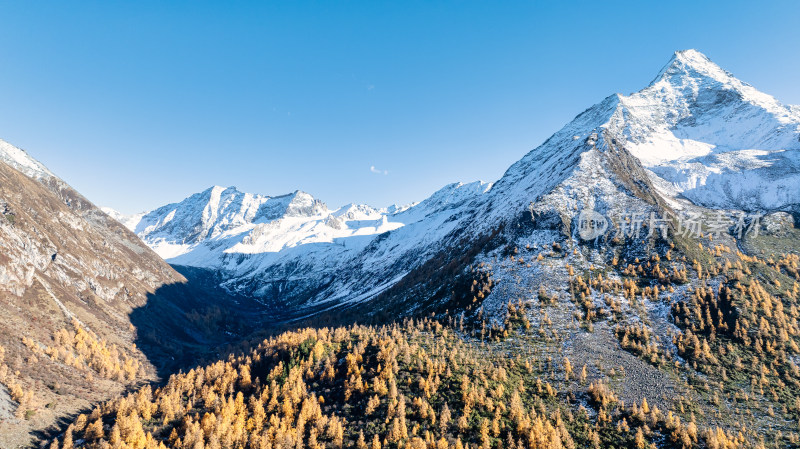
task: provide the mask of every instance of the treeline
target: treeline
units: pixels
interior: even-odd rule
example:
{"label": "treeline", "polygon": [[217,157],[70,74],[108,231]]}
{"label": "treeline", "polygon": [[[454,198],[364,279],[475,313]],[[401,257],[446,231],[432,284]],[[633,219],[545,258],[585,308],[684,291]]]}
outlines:
{"label": "treeline", "polygon": [[[6,348],[0,345],[0,383],[7,387],[11,399],[15,402],[16,417],[20,419],[33,417],[43,407],[51,408],[55,406],[54,401],[46,404],[41,391],[41,385],[37,385],[37,381],[19,371],[23,364],[36,368],[44,359],[76,369],[90,382],[94,381],[96,376],[126,384],[131,384],[146,376],[144,364],[130,354],[134,348],[123,349],[109,343],[84,327],[81,323],[73,319],[70,327],[58,330],[46,344],[26,336],[22,336],[19,347],[23,352],[16,352],[16,363],[11,363],[13,370],[6,362]],[[56,390],[57,382],[50,385],[51,389]]]}
{"label": "treeline", "polygon": [[82,326],[80,322],[73,318],[71,324],[73,329],[63,328],[54,333],[52,345],[48,345],[36,342],[29,338],[23,337],[22,342],[36,355],[48,357],[54,361],[60,362],[89,373],[93,372],[104,378],[112,379],[121,382],[131,382],[140,377],[144,376],[144,368],[140,362],[115,345],[107,342]]}

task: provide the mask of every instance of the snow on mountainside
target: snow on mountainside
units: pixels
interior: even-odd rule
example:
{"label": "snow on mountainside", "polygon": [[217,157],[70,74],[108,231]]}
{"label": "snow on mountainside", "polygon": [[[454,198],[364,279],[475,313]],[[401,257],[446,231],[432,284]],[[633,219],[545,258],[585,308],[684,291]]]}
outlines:
{"label": "snow on mountainside", "polygon": [[711,207],[752,210],[793,208],[800,202],[800,110],[783,105],[774,98],[735,78],[695,50],[687,50],[676,54],[647,88],[630,96],[619,98],[619,105],[605,127],[627,140],[629,151],[656,175],[670,183],[675,192],[697,203]]}
{"label": "snow on mountainside", "polygon": [[[349,205],[331,212],[326,205],[304,192],[298,191],[291,194],[273,197],[240,192],[234,187],[226,188],[215,186],[178,202],[165,206],[148,213],[131,216],[124,216],[109,209],[111,213],[144,239],[166,259],[177,260],[192,260],[201,263],[206,259],[194,257],[193,252],[201,252],[205,255],[208,247],[220,248],[220,242],[227,242],[222,252],[248,253],[277,252],[285,247],[317,241],[332,242],[333,238],[357,234],[358,227],[374,233],[383,216],[382,212],[365,205]],[[379,232],[385,232],[392,227],[382,226]],[[347,227],[347,223],[364,225]],[[229,251],[233,245],[238,249]],[[213,266],[214,262],[206,260]]]}
{"label": "snow on mountainside", "polygon": [[366,260],[370,244],[377,240],[395,241],[390,252],[375,261],[374,270],[386,269],[398,260],[424,251],[423,247],[435,245],[445,234],[453,230],[456,222],[451,219],[458,206],[489,191],[491,184],[477,182],[470,184],[450,184],[421,203],[405,207],[394,206],[384,209],[352,204],[333,210],[307,193],[298,191],[288,195],[273,197],[243,193],[234,188],[213,187],[183,200],[141,215],[126,217],[108,210],[170,263],[221,270],[229,279],[226,285],[229,289],[262,297],[276,289],[280,292],[289,285],[315,283],[334,275],[336,270],[347,264],[353,265]]}
{"label": "snow on mountainside", "polygon": [[656,165],[661,162],[722,152],[753,149],[799,149],[800,115],[774,98],[735,78],[694,49],[677,53],[648,87],[637,93],[620,99],[620,106],[608,126],[626,135],[633,146],[632,153],[647,165]]}
{"label": "snow on mountainside", "polygon": [[108,207],[99,207],[99,209],[118,222],[127,228],[132,231],[134,230],[136,225],[141,219],[144,214],[143,213],[131,215],[126,215]]}
{"label": "snow on mountainside", "polygon": [[13,168],[30,177],[36,179],[55,177],[46,167],[39,162],[28,155],[25,151],[10,144],[0,138],[0,161],[4,162]]}
{"label": "snow on mountainside", "polygon": [[[251,231],[260,224],[269,222],[282,217],[292,218],[314,216],[327,212],[325,205],[303,192],[277,197],[270,197],[240,192],[234,188],[224,188],[216,186],[191,196],[180,203],[168,205],[143,215],[137,222],[129,224],[136,233],[147,240],[163,258],[172,259],[186,255],[199,246],[205,246],[207,242],[215,248],[219,248],[221,240],[232,244],[242,238],[242,234]],[[183,259],[197,260],[189,255]]]}
{"label": "snow on mountainside", "polygon": [[497,183],[450,184],[418,204],[402,209],[377,210],[364,205],[352,205],[333,211],[303,192],[281,197],[264,197],[216,187],[146,214],[129,224],[138,235],[171,263],[215,268],[227,273],[226,288],[266,298],[303,297],[313,302],[373,298],[436,254],[453,248],[465,236],[474,240],[503,225],[516,224],[528,209],[540,223],[558,223],[569,228],[577,211],[588,206],[605,213],[623,208],[645,212],[666,201],[678,208],[684,198],[704,207],[748,210],[797,210],[800,203],[800,109],[782,103],[733,77],[694,49],[677,53],[646,88],[629,96],[614,94],[584,112],[511,167]]}

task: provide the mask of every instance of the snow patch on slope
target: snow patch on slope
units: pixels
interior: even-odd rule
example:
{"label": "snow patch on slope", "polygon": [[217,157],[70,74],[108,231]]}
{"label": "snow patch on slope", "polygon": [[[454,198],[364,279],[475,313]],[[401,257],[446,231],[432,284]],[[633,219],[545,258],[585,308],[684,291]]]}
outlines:
{"label": "snow patch on slope", "polygon": [[10,144],[0,138],[0,160],[26,175],[35,179],[44,179],[56,176],[51,172],[42,164],[30,156],[25,151]]}

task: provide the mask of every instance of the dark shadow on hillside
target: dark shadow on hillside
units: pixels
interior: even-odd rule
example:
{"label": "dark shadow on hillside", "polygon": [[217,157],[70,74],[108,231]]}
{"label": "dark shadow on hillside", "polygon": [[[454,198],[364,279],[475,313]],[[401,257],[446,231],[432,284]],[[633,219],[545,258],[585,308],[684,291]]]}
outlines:
{"label": "dark shadow on hillside", "polygon": [[212,271],[195,268],[175,266],[176,270],[187,278],[187,282],[164,285],[148,296],[146,304],[130,313],[130,320],[137,330],[136,344],[156,368],[160,378],[164,380],[179,370],[190,368],[207,361],[216,360],[226,355],[235,345],[260,328],[265,320],[265,311],[262,305],[250,299],[233,295],[219,287],[218,275]]}
{"label": "dark shadow on hillside", "polygon": [[[90,406],[60,417],[53,424],[47,428],[34,430],[29,433],[33,438],[31,442],[27,447],[30,449],[40,449],[44,447],[44,443],[52,440],[63,435],[69,425],[73,424],[80,414],[84,414],[89,415],[93,410],[95,406]],[[147,385],[147,382],[138,382],[127,387],[122,394],[125,395],[135,392]]]}
{"label": "dark shadow on hillside", "polygon": [[[220,277],[212,271],[194,268],[173,267],[187,278],[187,282],[164,285],[148,296],[145,305],[133,310],[129,316],[130,321],[136,329],[137,336],[135,343],[155,368],[162,383],[172,374],[224,358],[230,353],[241,352],[250,341],[249,336],[260,333],[267,316],[264,306],[252,300],[232,295],[219,287]],[[91,412],[93,406],[62,417],[46,429],[32,430],[33,441],[30,448],[38,448],[41,442],[49,441],[63,433],[79,414]],[[134,392],[149,383],[145,381],[129,385],[123,394]]]}
{"label": "dark shadow on hillside", "polygon": [[[215,271],[183,266],[172,266],[186,278],[187,282],[164,285],[148,296],[145,304],[131,312],[129,318],[137,333],[135,343],[155,368],[160,379],[156,384],[164,383],[172,374],[226,359],[229,355],[247,352],[266,339],[284,332],[307,327],[332,327],[356,325],[379,325],[401,321],[406,318],[436,317],[447,318],[452,311],[479,306],[473,303],[470,289],[474,281],[467,269],[478,254],[504,244],[499,228],[473,242],[455,233],[453,239],[460,242],[434,256],[408,273],[402,280],[378,295],[364,302],[320,303],[309,306],[303,296],[284,300],[265,301],[232,294],[220,287],[223,277]],[[34,434],[36,441],[47,441],[63,433],[77,415],[61,418],[56,425]],[[127,392],[135,391],[145,385],[141,383],[127,387]],[[303,292],[313,296],[315,292]]]}
{"label": "dark shadow on hillside", "polygon": [[63,433],[67,428],[71,424],[75,421],[80,414],[92,411],[87,408],[74,413],[59,417],[53,425],[45,429],[34,430],[28,433],[34,438],[32,442],[28,447],[32,449],[40,447],[43,442],[50,441]]}
{"label": "dark shadow on hillside", "polygon": [[[160,379],[165,380],[173,373],[226,358],[230,354],[241,353],[249,350],[265,339],[283,332],[305,327],[333,327],[357,324],[380,325],[412,317],[416,318],[435,316],[445,318],[453,311],[476,307],[469,289],[473,281],[468,269],[478,254],[503,244],[501,227],[477,239],[455,233],[451,236],[455,244],[430,258],[385,291],[364,302],[332,304],[323,302],[309,306],[304,298],[267,301],[234,295],[220,287],[223,277],[215,271],[190,267],[173,266],[189,280],[185,283],[165,285],[149,296],[146,304],[132,312],[130,320],[137,330],[137,345],[157,369]],[[531,221],[529,216],[522,216],[519,221],[524,224]],[[316,292],[304,292],[312,296]]]}

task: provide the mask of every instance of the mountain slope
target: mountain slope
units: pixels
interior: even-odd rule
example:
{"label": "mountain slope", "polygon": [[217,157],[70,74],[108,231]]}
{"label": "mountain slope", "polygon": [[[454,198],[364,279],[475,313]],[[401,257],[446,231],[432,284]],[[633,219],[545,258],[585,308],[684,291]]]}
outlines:
{"label": "mountain slope", "polygon": [[[224,285],[229,290],[270,300],[308,299],[306,294],[319,288],[341,273],[343,267],[348,264],[347,272],[369,264],[369,272],[381,275],[396,271],[397,264],[417,258],[421,253],[436,245],[442,237],[457,227],[456,223],[466,218],[459,207],[490,190],[490,183],[451,184],[417,205],[377,210],[365,205],[349,205],[333,210],[304,192],[276,197],[268,197],[243,193],[233,188],[214,187],[181,201],[144,214],[129,226],[149,245],[172,264],[203,267],[221,271],[228,278]],[[338,298],[353,294],[351,286],[346,286],[335,294]],[[383,242],[379,251],[372,247],[376,240]]]}
{"label": "mountain slope", "polygon": [[0,160],[11,167],[28,176],[34,179],[42,179],[55,177],[45,166],[31,157],[23,150],[16,147],[1,139],[0,140]]}
{"label": "mountain slope", "polygon": [[[204,337],[199,322],[192,321],[193,310],[200,318],[211,292],[205,294],[186,284],[186,278],[167,264],[130,231],[108,216],[23,151],[0,140],[0,308],[3,312],[0,340],[0,447],[23,445],[62,418],[92,404],[110,398],[138,382],[156,380],[164,367],[184,363],[188,353],[195,361],[204,348],[221,345],[227,336]],[[225,296],[214,296],[220,305],[226,305]]]}

